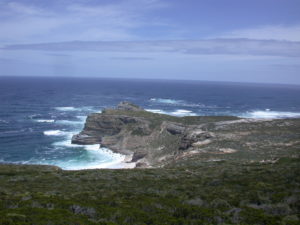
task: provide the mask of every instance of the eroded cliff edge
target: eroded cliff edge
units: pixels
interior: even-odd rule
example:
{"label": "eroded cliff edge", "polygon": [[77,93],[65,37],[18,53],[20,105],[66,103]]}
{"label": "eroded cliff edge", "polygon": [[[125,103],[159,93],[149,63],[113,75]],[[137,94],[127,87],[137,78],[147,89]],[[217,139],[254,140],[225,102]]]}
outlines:
{"label": "eroded cliff edge", "polygon": [[93,113],[88,116],[83,130],[78,134],[73,136],[72,141],[73,144],[99,144],[110,149],[115,152],[127,155],[129,159],[128,162],[136,162],[137,167],[154,167],[163,166],[174,163],[182,163],[187,158],[195,157],[195,160],[218,160],[226,158],[228,154],[233,155],[238,159],[245,160],[248,158],[260,160],[270,160],[275,159],[286,146],[298,148],[300,139],[299,130],[300,124],[299,119],[269,120],[242,119],[237,117],[227,116],[205,116],[177,117],[149,112],[136,105],[129,102],[121,102],[116,108],[110,109],[106,109],[101,113]]}

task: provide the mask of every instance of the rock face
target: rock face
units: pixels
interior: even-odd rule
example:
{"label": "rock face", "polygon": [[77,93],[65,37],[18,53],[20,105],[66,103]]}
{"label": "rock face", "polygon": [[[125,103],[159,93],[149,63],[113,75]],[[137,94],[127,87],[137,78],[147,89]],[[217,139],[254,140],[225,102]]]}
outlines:
{"label": "rock face", "polygon": [[129,102],[121,102],[116,108],[110,109],[106,109],[101,113],[93,113],[88,116],[83,130],[78,134],[73,136],[72,143],[81,145],[98,144],[102,147],[106,147],[117,153],[123,154],[127,156],[128,162],[135,162],[137,167],[159,167],[181,162],[188,157],[195,157],[200,160],[207,156],[206,160],[215,159],[219,156],[218,161],[235,154],[237,157],[245,157],[250,154],[256,157],[264,159],[264,155],[274,154],[274,147],[277,148],[284,146],[298,146],[299,142],[289,140],[294,140],[299,133],[300,120],[265,120],[243,119],[237,117],[225,116],[215,116],[207,117],[203,116],[183,117],[177,117],[149,112]]}
{"label": "rock face", "polygon": [[[73,136],[72,141],[73,144],[89,145],[90,144],[101,144],[101,147],[106,147],[115,152],[131,156],[131,162],[137,162],[138,166],[143,167],[160,166],[165,161],[174,157],[184,151],[194,148],[200,142],[214,138],[211,133],[202,130],[203,124],[195,125],[191,125],[186,122],[185,118],[181,118],[148,112],[130,102],[122,102],[114,109],[106,109],[101,113],[94,113],[89,115],[86,121],[83,131],[78,134]],[[233,120],[234,119],[230,117],[225,119]]]}

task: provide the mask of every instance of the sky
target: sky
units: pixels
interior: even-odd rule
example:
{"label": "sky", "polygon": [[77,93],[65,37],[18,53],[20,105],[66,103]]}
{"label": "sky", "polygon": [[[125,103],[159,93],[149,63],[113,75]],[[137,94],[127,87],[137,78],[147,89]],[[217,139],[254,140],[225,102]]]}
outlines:
{"label": "sky", "polygon": [[279,83],[300,84],[300,0],[155,0],[54,0],[50,1],[40,0],[0,0],[0,76],[32,76],[85,77],[137,78],[224,81],[270,83]]}

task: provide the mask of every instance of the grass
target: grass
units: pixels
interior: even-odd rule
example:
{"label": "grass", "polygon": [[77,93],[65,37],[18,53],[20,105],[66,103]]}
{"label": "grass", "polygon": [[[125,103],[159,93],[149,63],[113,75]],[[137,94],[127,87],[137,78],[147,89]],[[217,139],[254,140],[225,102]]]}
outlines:
{"label": "grass", "polygon": [[65,171],[45,166],[32,166],[0,165],[0,224],[46,224],[45,220],[49,224],[298,224],[300,206],[299,199],[300,182],[299,163],[299,158],[283,158],[275,163],[242,163],[225,161],[200,163],[189,166],[182,166],[160,169],[104,170]]}
{"label": "grass", "polygon": [[[185,124],[204,124],[203,129],[214,134],[213,141],[197,150],[196,154],[188,154],[181,158],[176,158],[176,152],[179,144],[177,136],[164,131],[153,141],[145,144],[151,149],[159,149],[160,145],[167,147],[161,155],[175,156],[166,163],[164,168],[120,170],[96,170],[64,171],[56,167],[32,165],[0,165],[0,224],[84,224],[161,225],[165,224],[184,225],[208,224],[275,225],[295,225],[300,223],[300,175],[299,140],[300,136],[299,119],[230,124],[225,126],[213,124],[213,122],[238,119],[234,117],[175,117],[143,111],[134,112],[130,111],[123,111],[121,115],[127,115],[149,119],[152,128],[158,128],[163,121],[171,121]],[[145,134],[143,129],[133,130],[129,123],[128,128],[136,136],[140,138]],[[233,154],[223,154],[218,150],[222,148],[235,149]],[[117,110],[105,110],[105,114],[119,114]],[[160,157],[159,153],[155,152],[156,157]]]}
{"label": "grass", "polygon": [[154,127],[160,126],[163,121],[167,121],[181,123],[187,125],[196,125],[205,123],[209,123],[223,121],[227,121],[234,120],[238,119],[238,117],[232,116],[193,116],[177,117],[164,114],[152,113],[153,112],[143,111],[127,111],[115,110],[112,109],[104,111],[105,114],[114,115],[124,115],[138,117],[147,118],[145,119],[150,120],[152,125],[151,128],[156,128]]}

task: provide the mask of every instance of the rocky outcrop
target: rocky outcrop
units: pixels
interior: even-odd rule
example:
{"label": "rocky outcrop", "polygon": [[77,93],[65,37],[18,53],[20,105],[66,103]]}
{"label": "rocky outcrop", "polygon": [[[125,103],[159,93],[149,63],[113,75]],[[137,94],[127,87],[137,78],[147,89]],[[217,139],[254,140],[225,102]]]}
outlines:
{"label": "rocky outcrop", "polygon": [[117,110],[121,110],[136,111],[144,111],[144,109],[130,102],[124,101],[122,102],[120,102],[117,107]]}
{"label": "rocky outcrop", "polygon": [[[203,130],[203,127],[208,121],[203,120],[203,118],[199,119],[200,123],[194,122],[195,118],[182,118],[148,112],[140,107],[128,102],[121,102],[116,108],[110,109],[106,109],[101,113],[94,113],[89,115],[86,121],[83,131],[78,134],[73,136],[72,141],[73,144],[89,145],[90,144],[99,144],[110,149],[115,152],[131,156],[131,162],[136,162],[138,166],[144,167],[159,166],[164,164],[168,159],[172,159],[186,151],[192,150],[206,143],[210,143],[211,139],[214,139],[214,134]],[[222,120],[231,120],[234,118],[222,118]]]}
{"label": "rocky outcrop", "polygon": [[177,117],[161,114],[153,113],[146,111],[140,107],[128,102],[122,102],[116,108],[106,109],[101,113],[94,113],[89,115],[87,119],[83,131],[72,137],[72,144],[99,144],[103,147],[106,147],[117,153],[126,155],[127,162],[133,162],[139,167],[159,167],[174,164],[184,163],[184,160],[190,157],[199,160],[223,160],[229,157],[235,157],[238,161],[242,158],[248,159],[250,154],[254,158],[258,158],[262,160],[270,158],[264,156],[272,155],[276,158],[274,151],[280,156],[281,153],[275,149],[285,149],[281,146],[292,148],[296,148],[299,146],[300,124],[300,119],[265,120],[251,119],[243,119],[236,117],[217,116],[207,117],[203,116],[183,117]]}

